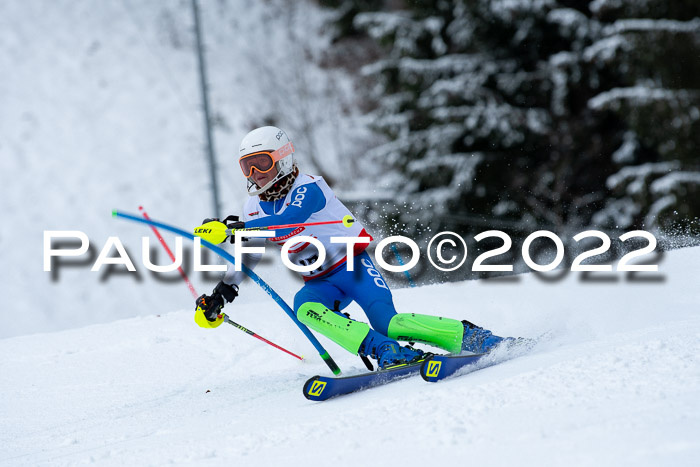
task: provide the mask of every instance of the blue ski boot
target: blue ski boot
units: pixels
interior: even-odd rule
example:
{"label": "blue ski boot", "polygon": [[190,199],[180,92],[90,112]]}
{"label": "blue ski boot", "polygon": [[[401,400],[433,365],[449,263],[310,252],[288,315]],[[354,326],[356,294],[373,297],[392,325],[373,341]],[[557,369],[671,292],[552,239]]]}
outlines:
{"label": "blue ski boot", "polygon": [[372,328],[362,342],[358,351],[359,356],[376,358],[378,368],[385,368],[388,366],[411,362],[418,359],[423,356],[423,351],[409,346],[403,347],[393,339],[379,333],[373,329]]}
{"label": "blue ski boot", "polygon": [[377,359],[379,368],[383,369],[398,364],[409,363],[422,357],[424,352],[418,349],[415,349],[409,346],[402,347],[397,343],[387,342],[378,348],[375,358]]}
{"label": "blue ski boot", "polygon": [[469,321],[463,320],[464,330],[462,345],[462,351],[466,351],[474,353],[484,353],[488,352],[503,342],[507,343],[514,342],[515,338],[503,338],[492,334],[492,332],[475,325]]}
{"label": "blue ski boot", "polygon": [[408,346],[402,347],[397,341],[386,336],[372,329],[371,328],[368,334],[363,341],[358,351],[359,355],[365,357],[369,356],[376,359],[379,368],[385,368],[392,365],[411,362],[418,359],[423,355],[423,351]]}

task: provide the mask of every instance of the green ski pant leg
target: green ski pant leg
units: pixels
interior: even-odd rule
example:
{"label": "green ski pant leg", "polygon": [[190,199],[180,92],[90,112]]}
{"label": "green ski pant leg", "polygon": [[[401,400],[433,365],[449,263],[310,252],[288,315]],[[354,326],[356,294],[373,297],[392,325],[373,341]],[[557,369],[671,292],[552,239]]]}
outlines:
{"label": "green ski pant leg", "polygon": [[361,344],[371,329],[368,324],[349,319],[329,309],[321,303],[315,302],[305,302],[297,309],[297,319],[310,328],[324,335],[345,349],[354,354],[358,353]]}
{"label": "green ski pant leg", "polygon": [[453,319],[429,315],[425,315],[409,313],[399,313],[392,318],[388,327],[388,337],[398,340],[425,343],[438,347],[453,353],[460,353],[462,349],[462,340],[464,332],[464,327],[461,321]]}

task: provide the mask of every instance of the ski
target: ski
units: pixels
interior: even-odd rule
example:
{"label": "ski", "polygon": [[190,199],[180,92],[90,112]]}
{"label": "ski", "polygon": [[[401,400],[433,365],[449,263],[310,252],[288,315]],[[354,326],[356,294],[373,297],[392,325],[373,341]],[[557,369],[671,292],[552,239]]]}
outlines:
{"label": "ski", "polygon": [[425,381],[432,382],[436,382],[453,375],[460,370],[469,366],[474,365],[488,354],[482,354],[458,355],[432,355],[427,357],[421,365],[420,372],[421,376]]}
{"label": "ski", "polygon": [[[536,338],[520,338],[514,339],[493,349],[486,353],[477,354],[455,355],[430,355],[425,358],[420,371],[422,377],[425,381],[432,382],[436,382],[456,374],[456,373],[465,368],[465,374],[468,367],[473,366],[469,372],[482,369],[486,367],[496,365],[504,362],[527,354],[537,343],[551,335],[551,333],[546,333]],[[484,358],[489,356],[488,361]]]}
{"label": "ski", "polygon": [[367,372],[356,375],[341,377],[327,377],[318,375],[307,380],[303,388],[304,396],[308,399],[314,401],[324,401],[331,398],[382,385],[417,374],[419,373],[424,360],[422,359],[417,362],[397,365],[373,372]]}
{"label": "ski", "polygon": [[424,380],[430,382],[440,381],[472,366],[471,371],[479,370],[523,355],[532,349],[535,344],[546,334],[536,339],[527,339],[519,338],[513,343],[501,349],[497,348],[488,353],[459,355],[448,354],[438,355],[428,353],[421,359],[416,362],[392,366],[388,368],[374,372],[366,372],[351,376],[337,377],[315,376],[307,380],[303,388],[304,395],[308,400],[321,401],[382,385],[420,373]]}

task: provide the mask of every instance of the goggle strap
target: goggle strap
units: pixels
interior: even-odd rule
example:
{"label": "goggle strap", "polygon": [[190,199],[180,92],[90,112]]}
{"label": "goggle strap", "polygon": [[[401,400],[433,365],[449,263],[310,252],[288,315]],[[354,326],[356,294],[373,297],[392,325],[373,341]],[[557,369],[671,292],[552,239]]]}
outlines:
{"label": "goggle strap", "polygon": [[278,149],[270,153],[270,154],[274,161],[278,161],[294,152],[294,147],[291,141],[286,144]]}

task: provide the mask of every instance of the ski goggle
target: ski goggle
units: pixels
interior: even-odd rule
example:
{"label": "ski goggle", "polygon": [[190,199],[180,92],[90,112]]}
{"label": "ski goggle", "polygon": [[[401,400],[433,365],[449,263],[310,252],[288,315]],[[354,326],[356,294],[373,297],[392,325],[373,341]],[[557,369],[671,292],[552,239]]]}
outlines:
{"label": "ski goggle", "polygon": [[239,163],[245,177],[248,178],[252,177],[253,169],[260,173],[266,173],[272,170],[276,162],[293,153],[294,149],[292,142],[290,142],[274,151],[261,151],[245,155],[239,159]]}

